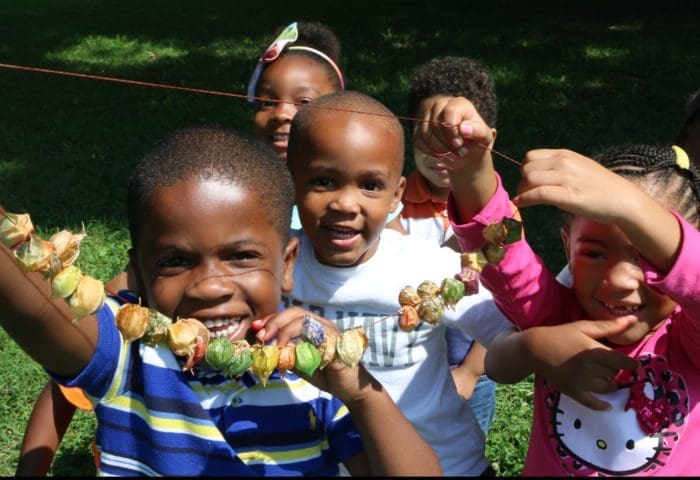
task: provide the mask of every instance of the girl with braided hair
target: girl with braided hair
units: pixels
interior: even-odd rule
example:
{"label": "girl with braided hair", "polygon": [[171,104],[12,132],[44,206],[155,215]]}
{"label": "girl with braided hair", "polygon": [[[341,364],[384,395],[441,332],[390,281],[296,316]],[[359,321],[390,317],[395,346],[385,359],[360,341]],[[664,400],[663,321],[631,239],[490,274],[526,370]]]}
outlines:
{"label": "girl with braided hair", "polygon": [[489,345],[486,361],[487,375],[502,383],[513,383],[535,372],[534,419],[523,475],[549,476],[580,475],[697,475],[696,449],[700,441],[700,323],[699,198],[698,172],[682,148],[633,145],[612,148],[593,159],[568,150],[532,150],[526,154],[521,170],[522,180],[512,204],[495,170],[490,150],[474,146],[492,144],[493,133],[466,99],[451,99],[417,134],[417,145],[451,150],[445,161],[452,187],[447,209],[462,250],[472,253],[483,247],[486,226],[516,225],[517,208],[544,204],[555,206],[569,214],[562,236],[573,279],[572,288],[559,284],[516,227],[501,246],[501,257],[483,266],[480,277],[501,310],[519,328],[503,332]]}

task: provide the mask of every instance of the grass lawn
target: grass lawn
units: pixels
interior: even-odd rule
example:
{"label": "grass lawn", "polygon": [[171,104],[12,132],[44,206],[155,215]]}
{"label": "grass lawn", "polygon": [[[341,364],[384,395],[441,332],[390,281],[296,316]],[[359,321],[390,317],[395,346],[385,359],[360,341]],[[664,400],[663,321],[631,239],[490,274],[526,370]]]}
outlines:
{"label": "grass lawn", "polygon": [[[331,27],[343,43],[342,67],[348,78],[348,87],[374,95],[399,115],[406,115],[407,85],[414,69],[436,55],[464,55],[478,59],[493,73],[499,100],[497,149],[518,159],[530,148],[565,147],[591,155],[614,143],[669,143],[676,133],[685,99],[700,86],[700,16],[694,2],[670,1],[662,7],[651,1],[525,2],[464,2],[356,1],[339,3],[301,0],[294,2],[168,1],[0,0],[0,62],[244,94],[251,70],[274,29],[295,20],[322,21]],[[214,123],[250,131],[251,107],[239,99],[64,77],[0,68],[0,202],[11,212],[29,212],[43,237],[62,228],[79,230],[84,221],[88,234],[79,263],[84,271],[106,281],[124,266],[128,244],[124,202],[128,175],[136,162],[169,130],[195,123]],[[0,331],[0,476],[13,475],[24,428],[35,398],[46,378],[43,372]],[[516,475],[520,472],[529,434],[531,384],[526,381],[513,386],[499,386],[497,418],[488,440],[487,453],[500,475]],[[94,424],[90,414],[77,415],[52,467],[52,475],[94,475],[89,445]],[[537,207],[524,211],[528,237],[550,267],[557,270],[565,263],[558,236],[559,218],[551,208]],[[514,191],[519,176],[516,165],[496,159],[508,190]]]}

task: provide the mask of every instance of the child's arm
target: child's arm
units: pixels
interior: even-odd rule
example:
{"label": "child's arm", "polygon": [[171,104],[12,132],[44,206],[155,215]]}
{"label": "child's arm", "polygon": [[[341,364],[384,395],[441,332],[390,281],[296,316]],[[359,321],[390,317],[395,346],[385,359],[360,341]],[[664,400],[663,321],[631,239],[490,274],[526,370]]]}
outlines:
{"label": "child's arm", "polygon": [[485,365],[486,349],[479,343],[474,341],[469,351],[459,366],[453,368],[451,373],[458,392],[462,396],[466,399],[470,399],[473,393],[474,388],[479,378],[485,371]]}
{"label": "child's arm", "polygon": [[21,348],[46,369],[63,376],[75,376],[87,365],[95,351],[97,340],[97,324],[94,316],[83,318],[78,325],[72,323],[73,314],[66,302],[61,299],[50,299],[50,286],[48,280],[38,273],[24,273],[19,269],[12,251],[0,244],[0,324]]}
{"label": "child's arm", "polygon": [[57,385],[53,381],[49,380],[37,399],[25,431],[15,475],[20,476],[46,476],[62,439],[72,419],[76,409],[64,396]]}
{"label": "child's arm", "polygon": [[[404,415],[380,383],[369,374],[361,364],[353,368],[348,367],[336,360],[327,365],[324,369],[316,371],[308,380],[319,388],[336,396],[346,405],[363,442],[364,452],[346,462],[346,466],[352,475],[409,476],[430,476],[441,475],[441,468],[437,456]],[[265,328],[258,331],[257,336],[260,340],[267,341],[276,336],[278,344],[284,345],[300,335],[305,310],[294,307],[262,320]],[[312,316],[323,325],[324,330],[338,333],[337,328],[332,322],[314,315]]]}
{"label": "child's arm", "polygon": [[490,343],[485,362],[487,375],[498,383],[515,383],[524,379],[533,372],[539,374],[560,391],[584,405],[595,410],[609,410],[609,404],[597,398],[593,393],[609,393],[617,388],[614,378],[620,370],[633,370],[636,366],[636,361],[600,343],[596,340],[626,330],[632,322],[636,321],[636,317],[628,316],[615,319],[594,321],[582,320],[555,326],[534,327],[521,331],[513,329],[502,332]]}
{"label": "child's arm", "polygon": [[673,265],[681,243],[681,227],[672,213],[630,181],[614,173],[590,158],[568,150],[553,150],[541,149],[529,151],[526,155],[522,169],[522,180],[518,195],[512,200],[519,207],[548,204],[602,223],[612,223],[619,227],[643,257],[662,272],[667,273]]}

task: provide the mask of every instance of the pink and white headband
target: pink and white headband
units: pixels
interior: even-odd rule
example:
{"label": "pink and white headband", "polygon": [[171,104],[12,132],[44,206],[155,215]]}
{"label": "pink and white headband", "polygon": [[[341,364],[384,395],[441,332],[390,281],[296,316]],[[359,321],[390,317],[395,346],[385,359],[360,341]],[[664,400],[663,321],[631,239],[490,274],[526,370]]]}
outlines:
{"label": "pink and white headband", "polygon": [[[247,100],[250,104],[255,102],[255,92],[263,70],[265,66],[275,61],[282,53],[287,45],[293,43],[297,40],[298,36],[297,22],[293,22],[285,28],[275,40],[270,45],[259,59],[248,83],[247,96]],[[288,50],[306,51],[316,55],[325,60],[333,69],[338,77],[341,90],[344,90],[344,81],[342,73],[336,63],[326,54],[314,48],[306,46],[297,46],[291,45]]]}

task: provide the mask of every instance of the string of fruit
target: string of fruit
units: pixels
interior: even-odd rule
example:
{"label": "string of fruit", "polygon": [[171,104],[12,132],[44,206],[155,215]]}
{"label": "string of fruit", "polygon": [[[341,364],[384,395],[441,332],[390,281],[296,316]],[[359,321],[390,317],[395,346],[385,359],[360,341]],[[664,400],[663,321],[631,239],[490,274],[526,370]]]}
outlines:
{"label": "string of fruit", "polygon": [[[202,361],[208,368],[220,371],[227,377],[237,377],[249,370],[265,385],[275,368],[282,374],[293,368],[309,376],[336,359],[351,368],[358,364],[368,344],[368,340],[363,327],[350,328],[336,335],[324,331],[319,322],[307,315],[302,325],[301,340],[284,346],[256,344],[251,345],[245,340],[231,341],[223,337],[211,338],[209,331],[203,323],[193,318],[179,318],[175,321],[154,309],[135,304],[127,303],[121,306],[116,315],[116,324],[126,343],[139,339],[152,346],[164,341],[175,355],[185,357],[183,371],[191,370]],[[87,234],[84,230],[78,235],[63,229],[46,241],[34,234],[35,229],[28,214],[3,213],[0,225],[0,242],[12,250],[19,266],[26,272],[40,272],[51,280],[51,296],[66,299],[74,314],[73,322],[99,311],[105,299],[105,288],[101,281],[83,274],[74,263],[80,254],[80,243]],[[517,220],[505,218],[486,227],[483,232],[486,242],[481,248],[461,255],[461,271],[453,277],[444,279],[440,286],[431,281],[424,281],[415,289],[408,285],[399,292],[398,327],[407,332],[414,330],[421,321],[437,326],[445,308],[453,309],[461,298],[478,292],[478,277],[486,263],[499,263],[505,251],[504,245],[520,238],[522,225]],[[380,318],[381,322],[394,315]]]}
{"label": "string of fruit", "polygon": [[473,251],[462,253],[460,257],[461,265],[461,271],[452,277],[445,278],[439,287],[434,281],[426,280],[419,284],[417,288],[407,286],[400,290],[398,299],[400,306],[398,313],[399,318],[398,323],[401,330],[408,332],[414,330],[423,321],[431,325],[437,325],[446,307],[454,310],[456,304],[465,296],[477,294],[479,286],[479,276],[486,264],[498,264],[505,254],[505,245],[516,241],[521,238],[522,225],[520,221],[505,216],[500,222],[494,222],[486,226],[483,231],[485,242],[481,247]]}
{"label": "string of fruit", "polygon": [[[249,369],[265,386],[274,368],[282,374],[293,368],[310,376],[318,369],[322,369],[335,359],[350,367],[358,364],[368,343],[363,327],[347,329],[338,335],[325,333],[320,323],[307,314],[302,325],[301,339],[295,343],[283,346],[257,344],[251,345],[245,340],[231,341],[225,338],[210,338],[210,332],[203,323],[193,318],[179,318],[175,321],[154,309],[125,302],[118,311],[114,320],[126,343],[139,339],[152,346],[164,341],[175,355],[185,357],[183,371],[191,370],[201,362],[229,377],[238,377]],[[2,212],[3,217],[0,223],[0,241],[12,251],[19,266],[24,272],[40,272],[51,280],[51,296],[66,299],[74,314],[74,322],[97,312],[105,302],[105,288],[101,281],[83,274],[74,263],[80,254],[80,242],[87,235],[85,231],[75,234],[63,229],[46,241],[37,236],[29,214],[17,214]]]}

